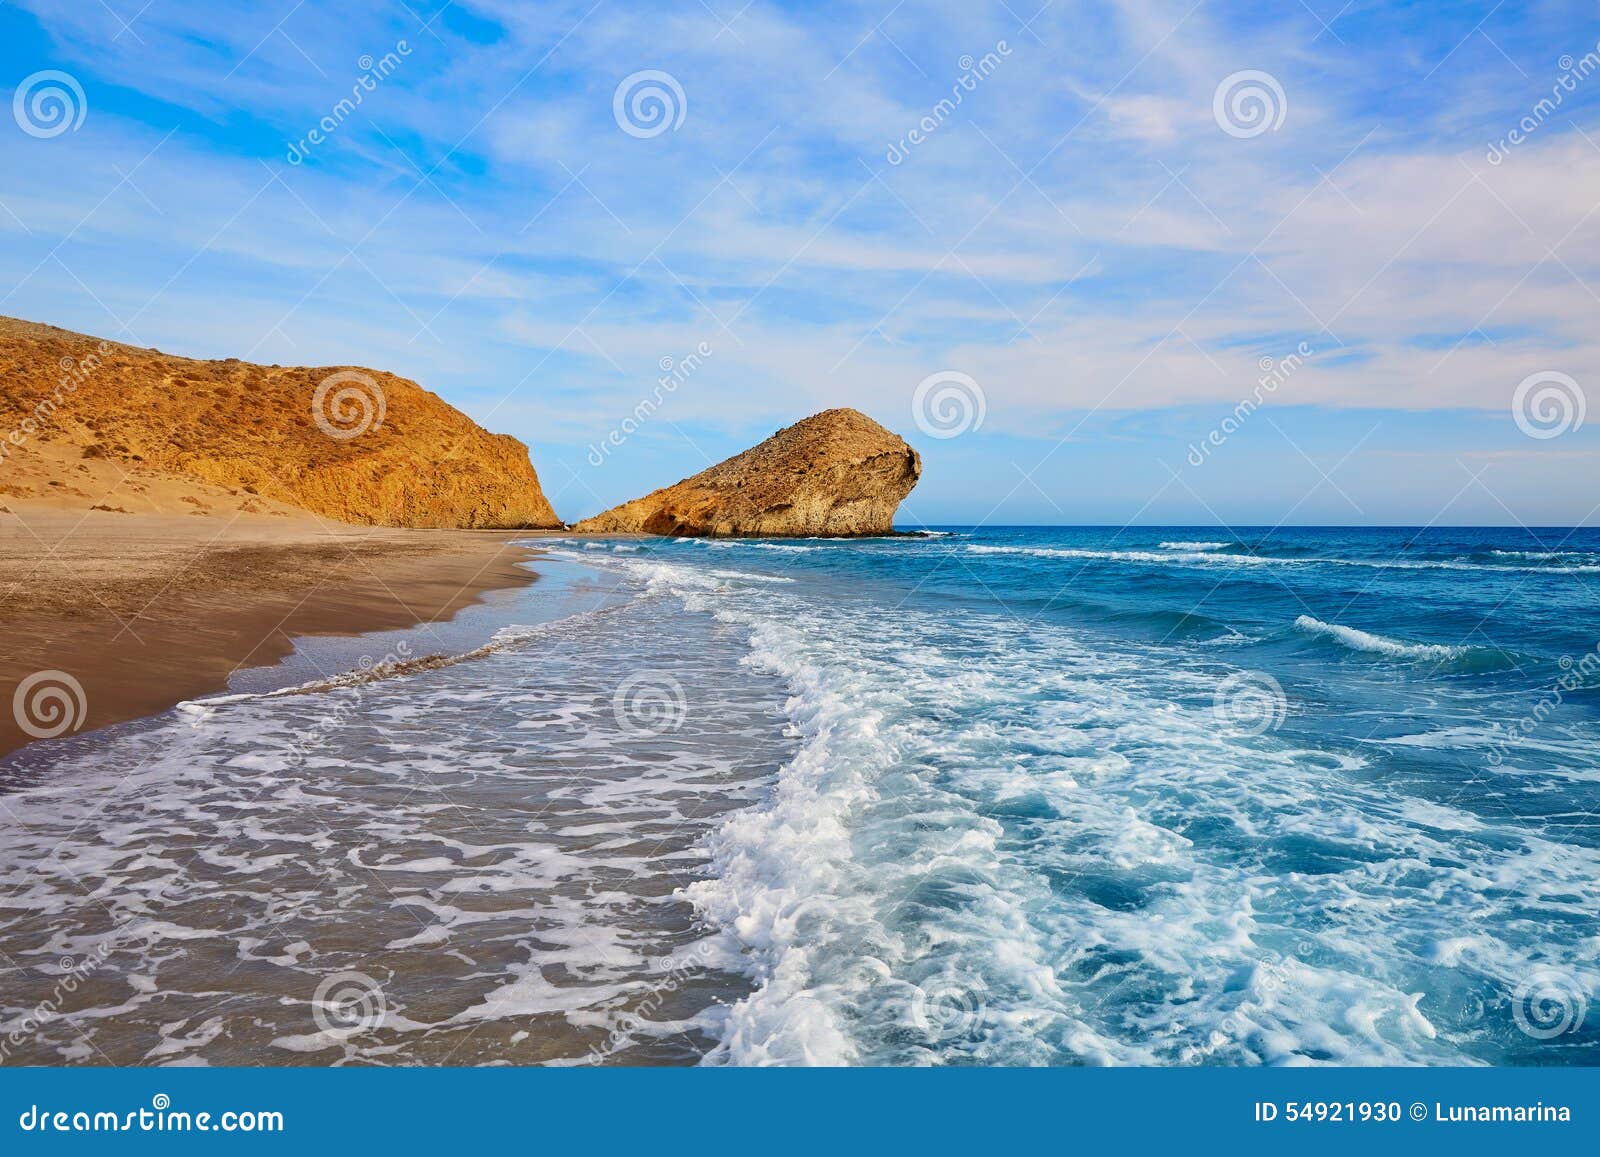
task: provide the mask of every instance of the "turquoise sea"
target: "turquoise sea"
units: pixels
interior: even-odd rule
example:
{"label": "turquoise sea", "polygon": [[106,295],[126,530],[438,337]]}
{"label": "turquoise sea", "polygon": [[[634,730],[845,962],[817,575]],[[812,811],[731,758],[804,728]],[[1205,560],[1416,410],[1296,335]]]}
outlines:
{"label": "turquoise sea", "polygon": [[[916,537],[842,541],[538,540],[537,580],[440,627],[308,645],[288,664],[156,719],[27,749],[0,765],[0,946],[10,964],[0,1023],[19,1025],[76,976],[62,1009],[13,1052],[34,1063],[1085,1064],[1600,1064],[1600,531],[1460,529],[947,528]],[[461,661],[409,671],[406,660],[437,652]]]}

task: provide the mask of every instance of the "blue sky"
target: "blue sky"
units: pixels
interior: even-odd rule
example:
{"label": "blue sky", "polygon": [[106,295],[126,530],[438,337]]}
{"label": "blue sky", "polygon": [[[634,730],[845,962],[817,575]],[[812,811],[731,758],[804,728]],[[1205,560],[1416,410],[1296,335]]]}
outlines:
{"label": "blue sky", "polygon": [[[0,77],[23,97],[0,133],[0,312],[196,356],[314,365],[367,364],[415,378],[485,424],[526,440],[559,514],[574,519],[696,471],[818,408],[854,404],[922,450],[927,472],[902,514],[914,522],[1572,524],[1600,519],[1600,413],[1576,422],[1600,382],[1600,10],[1594,3],[1047,3],[528,3],[499,0],[229,3],[224,0],[16,0],[0,7]],[[699,347],[711,351],[608,455],[590,452]],[[951,437],[916,402],[919,382],[944,373],[964,402]],[[71,77],[72,128],[30,105],[48,69]],[[665,122],[627,100],[643,84],[666,96]]]}

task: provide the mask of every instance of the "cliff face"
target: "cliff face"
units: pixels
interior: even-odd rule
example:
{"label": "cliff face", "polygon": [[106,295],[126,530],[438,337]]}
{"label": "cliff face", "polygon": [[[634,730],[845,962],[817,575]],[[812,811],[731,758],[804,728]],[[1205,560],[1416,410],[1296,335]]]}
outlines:
{"label": "cliff face", "polygon": [[541,489],[525,446],[510,436],[491,434],[418,384],[392,374],[350,367],[299,368],[257,365],[236,360],[199,361],[104,341],[55,328],[0,317],[0,458],[0,470],[32,457],[37,465],[80,458],[109,460],[140,476],[175,475],[263,499],[263,512],[281,503],[350,523],[404,527],[507,528],[562,526]]}
{"label": "cliff face", "polygon": [[574,529],[584,533],[639,533],[685,536],[858,536],[890,533],[897,508],[920,477],[920,456],[902,439],[852,408],[821,412],[784,429],[757,446],[681,482],[578,523]]}

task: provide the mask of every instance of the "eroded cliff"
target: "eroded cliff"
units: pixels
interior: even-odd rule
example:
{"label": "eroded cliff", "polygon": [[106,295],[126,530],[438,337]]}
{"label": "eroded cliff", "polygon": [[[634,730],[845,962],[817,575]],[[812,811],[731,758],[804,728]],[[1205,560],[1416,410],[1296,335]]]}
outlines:
{"label": "eroded cliff", "polygon": [[74,484],[108,461],[138,476],[99,507],[113,510],[126,499],[137,510],[163,474],[208,484],[201,497],[183,498],[199,507],[210,493],[234,494],[270,513],[279,503],[350,523],[403,527],[554,528],[562,525],[543,494],[525,446],[511,436],[492,434],[415,382],[381,371],[350,367],[289,367],[258,365],[234,359],[206,362],[96,339],[54,327],[0,317],[0,478],[12,498],[56,498],[87,490]]}

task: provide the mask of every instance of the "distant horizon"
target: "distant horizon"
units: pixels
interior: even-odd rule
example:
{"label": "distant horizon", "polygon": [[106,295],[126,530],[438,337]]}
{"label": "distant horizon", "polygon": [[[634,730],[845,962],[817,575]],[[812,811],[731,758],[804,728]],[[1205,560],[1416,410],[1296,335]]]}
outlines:
{"label": "distant horizon", "polygon": [[929,522],[920,525],[928,529],[1091,529],[1236,530],[1269,531],[1291,529],[1342,530],[1402,530],[1425,531],[1470,530],[1513,530],[1525,532],[1599,530],[1600,527],[1580,526],[1501,524],[1324,524],[1316,523],[1252,524],[1162,523],[961,523]]}

